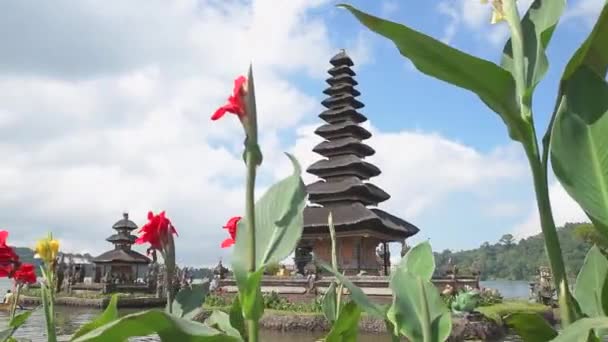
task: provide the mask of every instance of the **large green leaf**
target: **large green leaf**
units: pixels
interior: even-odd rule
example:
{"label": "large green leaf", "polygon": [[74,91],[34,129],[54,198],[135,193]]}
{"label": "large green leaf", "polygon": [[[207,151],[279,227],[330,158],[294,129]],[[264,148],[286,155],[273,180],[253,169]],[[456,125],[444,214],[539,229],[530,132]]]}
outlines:
{"label": "large green leaf", "polygon": [[236,267],[235,264],[234,272],[239,290],[238,296],[242,312],[242,316],[246,319],[258,319],[262,317],[264,310],[264,303],[261,288],[261,282],[264,272],[264,266],[255,272],[250,273]]}
{"label": "large green leaf", "polygon": [[91,342],[124,341],[131,337],[146,336],[157,334],[163,342],[172,342],[176,341],[185,342],[201,342],[240,341],[239,339],[225,334],[204,324],[178,317],[159,310],[149,310],[128,315],[104,325],[81,336],[74,340],[74,342],[82,342],[86,341]]}
{"label": "large green leaf", "polygon": [[504,318],[507,325],[516,331],[519,336],[523,339],[523,342],[548,342],[558,335],[551,325],[541,316],[535,313],[513,313]]}
{"label": "large green leaf", "polygon": [[608,27],[608,6],[605,4],[599,18],[591,33],[569,62],[563,74],[550,136],[545,136],[545,145],[551,139],[551,161],[555,174],[570,196],[575,199],[597,227],[608,237],[608,84],[605,79],[608,66]]}
{"label": "large green leaf", "polygon": [[[300,178],[301,170],[300,165],[292,155],[287,154],[293,166],[294,170],[291,175],[270,187],[267,191],[255,204],[255,230],[256,251],[255,270],[272,262],[280,262],[291,254],[295,248],[301,236],[303,227],[303,212],[307,196],[304,184]],[[247,216],[238,222],[238,224],[233,263],[234,268],[248,269],[249,247],[249,235],[247,231]]]}
{"label": "large green leaf", "polygon": [[574,295],[581,308],[582,312],[588,316],[593,317],[605,316],[608,302],[608,298],[604,298],[603,294],[608,276],[608,261],[600,251],[597,246],[593,246],[588,253],[585,259],[576,281]]}
{"label": "large green leaf", "polygon": [[360,309],[355,302],[348,302],[343,308],[329,333],[324,340],[326,342],[356,342],[358,334],[358,325],[361,313]]}
{"label": "large green leaf", "polygon": [[337,310],[336,283],[332,282],[330,286],[327,290],[323,297],[322,302],[322,308],[325,318],[332,324],[334,323],[337,317]]}
{"label": "large green leaf", "polygon": [[176,295],[175,299],[172,305],[172,313],[179,317],[185,317],[192,318],[192,313],[196,314],[200,310],[209,291],[209,283],[207,280],[201,284],[194,284],[189,287],[182,288]]}
{"label": "large green leaf", "polygon": [[369,314],[378,318],[385,319],[386,315],[385,311],[381,306],[374,303],[369,299],[361,289],[354,284],[346,277],[339,272],[320,260],[316,259],[315,261],[320,267],[333,274],[338,280],[342,284],[350,291],[350,296],[351,300],[357,303],[363,310]]}
{"label": "large green leaf", "polygon": [[24,324],[29,318],[34,311],[26,311],[16,315],[13,319],[9,321],[7,329],[0,331],[0,341],[3,342],[12,340],[12,336],[20,326]]}
{"label": "large green leaf", "polygon": [[584,318],[574,322],[559,333],[559,335],[551,341],[558,342],[588,342],[589,338],[592,334],[593,330],[604,329],[608,329],[608,317],[598,317],[594,318]]}
{"label": "large green leaf", "polygon": [[117,320],[119,317],[117,306],[118,300],[118,295],[114,294],[111,299],[104,312],[93,320],[81,326],[75,334],[71,338],[72,341],[85,334],[113,321]]}
{"label": "large green leaf", "polygon": [[[545,51],[550,41],[554,31],[565,8],[565,0],[535,0],[526,13],[521,22],[523,34],[524,69],[525,75],[526,95],[530,97],[534,89],[546,73],[549,65],[547,56]],[[503,51],[502,66],[514,75],[514,67],[513,63],[511,39],[509,39],[506,44]]]}
{"label": "large green leaf", "polygon": [[426,241],[415,246],[408,251],[399,264],[398,268],[402,269],[422,278],[422,279],[430,281],[435,269],[435,264],[434,257],[430,243]]}
{"label": "large green leaf", "polygon": [[205,323],[209,326],[217,329],[227,334],[228,335],[238,339],[239,341],[243,341],[242,337],[238,329],[232,326],[230,320],[230,316],[224,312],[216,310],[214,310],[212,314],[207,319]]}
{"label": "large green leaf", "polygon": [[445,305],[436,287],[431,282],[401,268],[398,268],[391,279],[390,284],[394,294],[393,304],[388,313],[388,318],[398,331],[412,341],[444,341],[449,337],[451,330],[451,313]]}
{"label": "large green leaf", "polygon": [[245,323],[242,312],[242,308],[240,304],[239,296],[237,295],[234,299],[231,308],[229,312],[230,325],[239,331],[240,335],[246,340],[247,334],[245,326]]}
{"label": "large green leaf", "polygon": [[406,26],[379,18],[360,11],[352,6],[343,4],[338,6],[346,8],[364,25],[371,30],[393,42],[403,56],[409,59],[418,70],[430,76],[471,91],[477,95],[487,106],[500,115],[507,126],[511,138],[518,141],[523,141],[530,133],[531,127],[520,115],[519,105],[517,99],[514,79],[508,71],[489,61],[470,55]]}

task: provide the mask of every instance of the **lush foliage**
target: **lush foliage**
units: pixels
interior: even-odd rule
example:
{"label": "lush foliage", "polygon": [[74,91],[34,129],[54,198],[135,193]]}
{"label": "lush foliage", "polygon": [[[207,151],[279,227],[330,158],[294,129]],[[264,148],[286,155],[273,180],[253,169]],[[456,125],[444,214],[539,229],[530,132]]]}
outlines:
{"label": "lush foliage", "polygon": [[[500,65],[465,53],[406,26],[369,15],[349,5],[344,5],[364,26],[394,42],[401,54],[423,73],[474,93],[503,121],[511,138],[520,143],[529,161],[548,260],[558,293],[563,331],[558,334],[541,316],[531,313],[516,313],[507,317],[507,323],[516,329],[526,341],[594,341],[608,330],[608,260],[597,246],[589,250],[577,278],[574,293],[570,291],[564,257],[554,220],[548,190],[548,172],[549,160],[559,181],[587,214],[599,234],[608,238],[608,81],[608,1],[589,36],[571,58],[563,73],[551,122],[542,141],[538,142],[532,105],[534,91],[550,66],[545,52],[565,8],[565,0],[535,0],[524,16],[520,16],[514,0],[490,0],[494,10],[492,22],[505,20],[512,34],[504,47]],[[228,113],[234,114],[244,128],[245,140],[243,157],[245,164],[245,214],[226,227],[230,236],[221,246],[227,248],[234,244],[233,271],[239,291],[228,312],[216,311],[203,324],[192,320],[202,309],[209,285],[187,287],[175,295],[171,282],[175,261],[174,227],[164,214],[149,214],[149,222],[140,232],[139,243],[149,243],[151,252],[160,252],[166,265],[167,306],[165,310],[150,310],[118,318],[115,297],[104,313],[76,333],[73,341],[123,341],[130,337],[156,334],[164,341],[259,341],[259,321],[266,307],[283,305],[280,299],[262,296],[261,281],[267,267],[286,258],[293,252],[302,234],[303,212],[307,197],[299,163],[288,154],[294,168],[292,174],[269,188],[256,203],[255,184],[257,169],[264,161],[258,142],[257,111],[252,69],[246,77],[239,76],[226,103],[213,114],[212,120],[218,120]],[[394,298],[389,306],[375,304],[337,269],[334,231],[331,214],[328,219],[332,244],[332,265],[316,260],[320,266],[336,277],[321,301],[322,312],[333,325],[324,342],[356,341],[359,321],[362,311],[384,320],[394,342],[404,335],[411,341],[433,342],[446,340],[452,331],[451,313],[431,279],[435,269],[434,256],[427,241],[409,249],[389,279]],[[41,291],[49,341],[56,342],[53,310],[55,282],[54,264],[60,244],[50,236],[38,242],[36,252],[43,261]],[[478,294],[465,291],[451,300],[452,310],[468,312],[474,310],[479,301]],[[0,245],[4,276],[14,276],[11,267],[17,267],[15,252],[4,244],[6,233]],[[13,317],[6,330],[0,333],[4,341],[29,317],[27,312]],[[504,248],[513,248],[513,237],[506,236],[500,241]],[[351,302],[342,298],[344,288],[349,289]]]}
{"label": "lush foliage", "polygon": [[[322,297],[318,297],[308,302],[293,302],[275,292],[263,293],[264,309],[290,312],[305,313],[322,313]],[[205,299],[205,308],[219,308],[224,309],[232,306],[234,302],[232,297],[210,294]]]}
{"label": "lush foliage", "polygon": [[[544,247],[544,239],[542,233],[516,242],[508,239],[502,239],[494,243],[484,242],[479,248],[454,252],[447,250],[435,254],[438,273],[442,273],[450,268],[449,259],[461,274],[470,274],[478,271],[482,280],[506,279],[513,280],[531,280],[538,275],[538,267],[543,266],[548,266],[549,262]],[[587,234],[593,237],[596,232],[595,228],[587,224],[567,224],[557,230],[563,253],[566,269],[569,279],[574,279],[580,270],[587,252],[591,248],[593,240]]]}

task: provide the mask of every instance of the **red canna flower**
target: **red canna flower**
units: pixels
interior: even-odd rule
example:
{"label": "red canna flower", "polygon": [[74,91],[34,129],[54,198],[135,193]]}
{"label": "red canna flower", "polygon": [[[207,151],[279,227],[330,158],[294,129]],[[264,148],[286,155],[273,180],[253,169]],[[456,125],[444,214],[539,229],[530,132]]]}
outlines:
{"label": "red canna flower", "polygon": [[243,76],[239,76],[234,82],[234,88],[233,93],[228,99],[226,104],[225,104],[215,111],[210,120],[217,120],[224,116],[227,112],[235,114],[240,118],[244,117],[246,114],[245,105],[243,97],[245,90],[244,86],[246,85],[247,79]]}
{"label": "red canna flower", "polygon": [[228,230],[230,237],[225,239],[221,244],[221,248],[227,248],[235,244],[237,228],[238,223],[241,218],[240,216],[236,216],[231,218],[230,218],[226,224],[223,228]]}
{"label": "red canna flower", "polygon": [[148,214],[148,223],[143,226],[139,231],[142,235],[137,238],[135,242],[137,244],[143,244],[148,243],[151,245],[149,250],[163,250],[164,245],[167,243],[166,238],[169,234],[173,234],[177,235],[177,231],[169,219],[165,217],[165,211],[163,211],[159,214],[155,216],[151,210]]}
{"label": "red canna flower", "polygon": [[20,267],[14,272],[13,277],[16,284],[33,284],[37,282],[37,278],[33,264],[25,263],[20,265]]}
{"label": "red canna flower", "polygon": [[11,247],[6,244],[9,232],[2,230],[0,232],[0,277],[9,277],[14,270],[14,266],[19,263],[19,257]]}

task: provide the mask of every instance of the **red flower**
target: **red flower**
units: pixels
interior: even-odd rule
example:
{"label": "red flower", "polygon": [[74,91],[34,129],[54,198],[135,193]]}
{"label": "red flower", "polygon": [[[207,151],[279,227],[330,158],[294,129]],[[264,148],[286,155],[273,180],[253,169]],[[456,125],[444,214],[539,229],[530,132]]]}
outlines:
{"label": "red flower", "polygon": [[150,211],[148,214],[148,218],[149,222],[142,227],[139,231],[142,235],[138,237],[135,243],[140,244],[150,243],[152,250],[162,250],[166,242],[166,237],[170,234],[177,234],[177,232],[169,219],[165,217],[165,213],[163,210],[159,215],[155,215]]}
{"label": "red flower", "polygon": [[241,217],[237,216],[230,218],[229,220],[223,228],[228,230],[230,237],[225,239],[221,244],[221,248],[227,248],[235,244],[236,235],[237,229],[237,225]]}
{"label": "red flower", "polygon": [[6,244],[6,241],[9,233],[3,229],[0,233],[0,277],[9,277],[13,271],[14,267],[19,261],[19,257],[11,247]]}
{"label": "red flower", "polygon": [[244,86],[248,80],[243,76],[239,76],[234,82],[234,87],[233,94],[228,98],[227,103],[215,111],[210,120],[217,120],[224,116],[226,112],[235,114],[241,118],[246,115],[245,105],[243,100],[244,90]]}
{"label": "red flower", "polygon": [[14,273],[13,278],[17,284],[32,284],[36,283],[37,279],[36,273],[32,264],[25,263],[20,265],[20,266]]}

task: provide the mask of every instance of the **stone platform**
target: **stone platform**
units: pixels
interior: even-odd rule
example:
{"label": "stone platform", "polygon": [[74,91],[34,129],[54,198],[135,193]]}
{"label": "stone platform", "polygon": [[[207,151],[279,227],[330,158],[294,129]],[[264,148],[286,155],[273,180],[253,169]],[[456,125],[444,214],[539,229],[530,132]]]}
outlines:
{"label": "stone platform", "polygon": [[[98,298],[61,297],[55,298],[55,305],[79,307],[90,307],[102,309],[106,308],[110,300],[110,297]],[[151,308],[164,307],[166,303],[165,298],[147,297],[139,297],[135,298],[123,297],[119,297],[117,305],[120,308]],[[40,297],[20,296],[20,304],[27,307],[34,307],[42,304]]]}
{"label": "stone platform", "polygon": [[[324,294],[336,277],[324,277],[315,281],[314,286],[315,291],[310,292],[308,281],[303,277],[286,276],[282,277],[278,276],[263,276],[261,289],[263,293],[269,293],[274,292],[285,297],[289,300],[299,302],[303,301],[308,302],[313,299],[318,295]],[[351,276],[347,278],[361,289],[367,295],[374,301],[384,303],[389,303],[392,298],[392,291],[389,286],[389,277],[381,276]],[[455,289],[461,289],[467,286],[474,288],[479,288],[479,279],[476,277],[443,277],[441,278],[433,278],[432,282],[437,286],[440,291],[449,285]],[[235,279],[231,277],[221,280],[220,285],[222,292],[228,295],[235,295],[238,291]],[[344,294],[349,295],[348,289],[344,288]]]}

